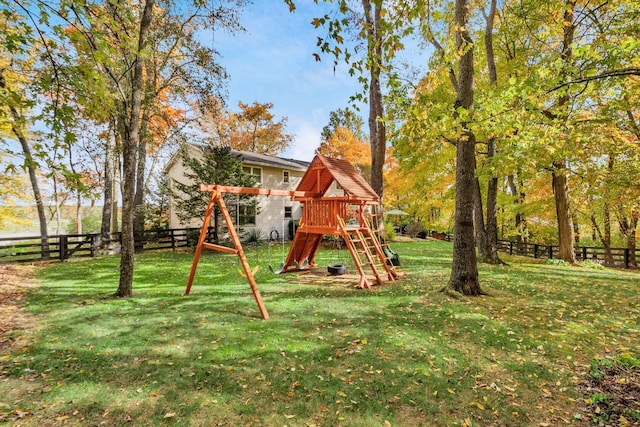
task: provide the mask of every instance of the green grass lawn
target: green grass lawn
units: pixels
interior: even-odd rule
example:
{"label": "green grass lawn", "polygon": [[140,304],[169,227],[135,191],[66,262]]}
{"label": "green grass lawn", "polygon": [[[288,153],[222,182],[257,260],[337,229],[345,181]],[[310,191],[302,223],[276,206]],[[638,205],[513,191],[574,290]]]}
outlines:
{"label": "green grass lawn", "polygon": [[[32,328],[16,331],[21,343],[0,354],[0,421],[25,425],[163,425],[374,426],[457,425],[492,426],[589,425],[591,416],[597,416],[583,387],[590,365],[595,358],[637,357],[640,343],[639,277],[638,273],[537,264],[509,257],[509,266],[480,266],[481,281],[487,297],[453,299],[438,291],[448,282],[452,246],[448,242],[394,243],[408,275],[397,282],[367,290],[355,290],[356,282],[298,273],[271,275],[266,265],[280,265],[280,248],[262,247],[248,251],[249,263],[260,266],[256,278],[271,319],[263,322],[235,256],[207,253],[202,258],[190,296],[183,295],[193,254],[168,252],[143,254],[137,257],[133,299],[110,299],[117,287],[119,258],[111,257],[49,265],[39,271],[40,286],[29,292],[26,309],[34,319]],[[349,255],[323,249],[317,258],[321,267]]]}

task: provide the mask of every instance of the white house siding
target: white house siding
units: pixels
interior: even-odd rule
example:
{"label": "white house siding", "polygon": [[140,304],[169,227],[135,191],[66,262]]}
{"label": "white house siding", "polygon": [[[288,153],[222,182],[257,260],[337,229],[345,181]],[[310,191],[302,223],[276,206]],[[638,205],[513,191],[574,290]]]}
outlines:
{"label": "white house siding", "polygon": [[[245,231],[255,227],[262,231],[264,238],[269,238],[272,230],[276,230],[279,238],[289,239],[288,230],[289,221],[301,219],[302,214],[301,203],[292,201],[290,197],[268,196],[258,196],[259,213],[256,218],[256,224],[247,224],[242,227]],[[284,168],[268,166],[254,161],[243,161],[244,167],[262,168],[262,183],[257,186],[263,188],[289,190],[295,190],[306,169],[298,163],[291,163],[291,168]],[[175,180],[185,183],[184,168],[179,157],[175,156],[164,169],[170,184]],[[201,227],[203,219],[194,219],[186,224],[181,222],[176,213],[175,207],[170,199],[169,208],[169,228]],[[190,154],[195,157],[201,157],[201,151],[189,143]],[[284,219],[285,207],[292,207],[292,218]],[[285,183],[283,173],[286,169],[289,173],[289,184]],[[233,218],[236,211],[234,206],[227,206]],[[285,167],[288,162],[284,159],[278,159]],[[272,233],[275,238],[277,233]]]}

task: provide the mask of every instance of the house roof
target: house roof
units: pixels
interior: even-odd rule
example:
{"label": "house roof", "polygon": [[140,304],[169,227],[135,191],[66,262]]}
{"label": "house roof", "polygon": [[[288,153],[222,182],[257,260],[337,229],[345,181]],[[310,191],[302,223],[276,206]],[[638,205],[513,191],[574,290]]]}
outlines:
{"label": "house roof", "polygon": [[327,192],[334,180],[341,186],[347,196],[366,201],[379,201],[379,197],[371,187],[351,163],[345,160],[325,157],[321,155],[316,155],[301,180],[296,190],[297,191],[317,192],[323,194]]}
{"label": "house roof", "polygon": [[232,154],[241,158],[243,163],[252,165],[273,167],[278,168],[305,171],[311,163],[305,161],[269,155],[237,150],[232,150]]}
{"label": "house roof", "polygon": [[[276,168],[300,171],[305,171],[310,164],[310,162],[288,158],[287,158],[232,149],[231,152],[234,156],[239,157],[243,164]],[[171,168],[181,153],[178,149],[164,168],[165,172]],[[206,148],[206,144],[188,143],[186,145],[201,151]]]}

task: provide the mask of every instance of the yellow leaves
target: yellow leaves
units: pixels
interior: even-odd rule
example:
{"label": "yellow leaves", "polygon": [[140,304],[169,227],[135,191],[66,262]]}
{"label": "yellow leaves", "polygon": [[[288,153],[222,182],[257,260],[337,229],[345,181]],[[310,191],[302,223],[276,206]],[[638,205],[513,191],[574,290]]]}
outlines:
{"label": "yellow leaves", "polygon": [[476,407],[481,410],[486,410],[486,408],[481,403],[474,401],[473,401],[469,403],[469,406],[473,406]]}
{"label": "yellow leaves", "polygon": [[357,138],[350,129],[338,125],[328,141],[322,143],[318,149],[318,153],[330,157],[343,159],[348,161],[354,165],[365,169],[369,168],[371,164],[371,154],[369,144]]}

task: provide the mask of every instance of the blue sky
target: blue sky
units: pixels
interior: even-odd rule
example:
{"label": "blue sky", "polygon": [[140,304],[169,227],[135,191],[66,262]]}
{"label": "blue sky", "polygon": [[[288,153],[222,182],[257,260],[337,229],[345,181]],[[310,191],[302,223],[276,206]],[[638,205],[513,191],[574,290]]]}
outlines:
{"label": "blue sky", "polygon": [[[297,0],[297,11],[290,13],[283,0],[255,0],[254,4],[247,6],[240,19],[247,32],[229,35],[220,31],[214,34],[214,46],[222,55],[221,62],[230,74],[228,85],[228,107],[237,112],[238,100],[248,103],[258,102],[263,103],[270,102],[274,104],[273,112],[278,120],[285,115],[288,119],[288,132],[295,134],[294,145],[282,155],[303,160],[311,160],[320,142],[320,132],[328,122],[330,112],[348,105],[350,97],[360,90],[356,78],[349,76],[345,68],[340,66],[334,74],[332,57],[322,56],[322,62],[316,62],[311,54],[318,52],[316,45],[317,37],[323,35],[322,29],[317,30],[310,24],[313,18],[321,15],[329,9],[323,4],[315,5],[312,0]],[[366,123],[367,113],[366,108],[360,112]]]}

